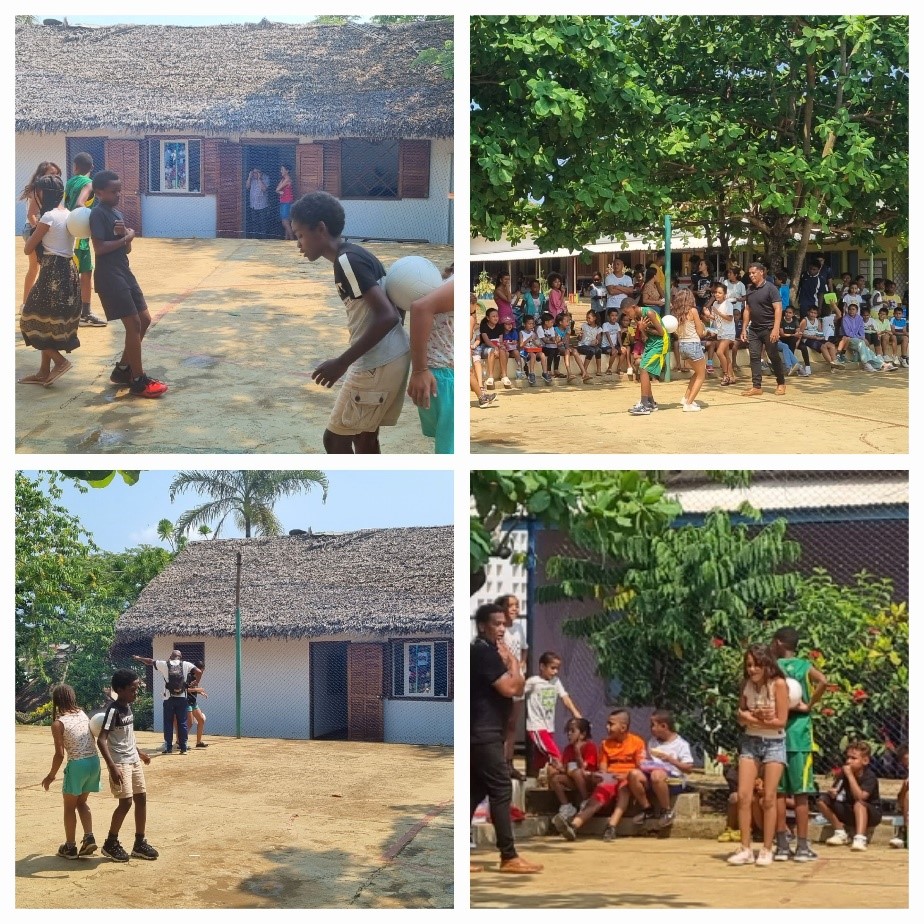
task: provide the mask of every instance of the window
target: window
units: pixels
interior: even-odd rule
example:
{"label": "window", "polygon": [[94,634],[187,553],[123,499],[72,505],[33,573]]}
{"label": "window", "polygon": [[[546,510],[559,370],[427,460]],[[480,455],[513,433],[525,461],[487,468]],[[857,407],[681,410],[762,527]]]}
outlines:
{"label": "window", "polygon": [[151,139],[149,143],[149,192],[156,192],[180,194],[201,192],[201,142],[197,140]]}
{"label": "window", "polygon": [[400,144],[397,139],[374,141],[363,139],[341,139],[341,194],[343,198],[395,199],[399,194],[399,156]]}
{"label": "window", "polygon": [[447,640],[427,641],[392,641],[392,664],[393,696],[398,697],[450,699],[451,652],[451,642]]}

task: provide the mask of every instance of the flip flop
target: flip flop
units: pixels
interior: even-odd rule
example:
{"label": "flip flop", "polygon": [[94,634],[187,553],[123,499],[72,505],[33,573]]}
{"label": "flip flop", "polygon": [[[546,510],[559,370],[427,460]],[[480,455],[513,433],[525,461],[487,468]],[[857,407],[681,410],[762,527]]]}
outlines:
{"label": "flip flop", "polygon": [[73,364],[68,361],[64,361],[66,362],[52,369],[48,377],[43,384],[48,387],[55,381],[71,369]]}
{"label": "flip flop", "polygon": [[33,374],[24,377],[18,380],[18,383],[23,384],[34,384],[45,385],[47,380],[41,377],[37,374]]}

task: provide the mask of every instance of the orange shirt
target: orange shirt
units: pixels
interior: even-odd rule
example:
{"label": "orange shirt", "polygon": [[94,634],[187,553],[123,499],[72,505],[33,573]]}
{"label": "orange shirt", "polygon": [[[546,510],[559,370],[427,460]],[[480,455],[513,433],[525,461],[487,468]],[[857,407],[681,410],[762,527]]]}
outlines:
{"label": "orange shirt", "polygon": [[602,740],[599,751],[599,768],[601,772],[608,772],[612,774],[625,774],[638,767],[645,758],[646,752],[645,742],[638,736],[629,732],[623,741],[619,742],[609,738]]}

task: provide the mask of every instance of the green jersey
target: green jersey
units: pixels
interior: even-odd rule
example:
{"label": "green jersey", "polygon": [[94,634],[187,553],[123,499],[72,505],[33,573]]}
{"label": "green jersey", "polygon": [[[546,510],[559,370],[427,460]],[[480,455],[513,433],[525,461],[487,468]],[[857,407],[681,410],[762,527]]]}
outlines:
{"label": "green jersey", "polygon": [[[788,752],[811,752],[813,748],[812,721],[810,713],[802,713],[794,712],[789,715],[786,727],[786,747]],[[802,686],[803,701],[809,703],[811,696],[811,691],[808,681],[808,673],[812,666],[808,660],[801,658],[782,658],[778,660],[778,665],[786,677],[795,679]]]}
{"label": "green jersey", "polygon": [[[68,179],[64,192],[64,204],[66,208],[72,211],[76,208],[79,197],[84,187],[93,182],[88,175],[77,174]],[[89,239],[78,239],[76,243],[77,249],[89,250]],[[92,192],[87,201],[87,207],[92,207],[94,199]]]}

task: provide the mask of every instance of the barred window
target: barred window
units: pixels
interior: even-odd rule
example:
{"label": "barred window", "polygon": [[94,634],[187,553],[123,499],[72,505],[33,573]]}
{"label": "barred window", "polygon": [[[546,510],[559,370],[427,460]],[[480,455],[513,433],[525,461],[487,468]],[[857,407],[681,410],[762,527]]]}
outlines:
{"label": "barred window", "polygon": [[399,196],[399,141],[395,139],[378,141],[362,139],[341,139],[341,194],[343,198],[359,198],[392,199]]}
{"label": "barred window", "polygon": [[168,193],[201,193],[201,142],[197,139],[150,139],[149,144],[149,191]]}
{"label": "barred window", "polygon": [[450,698],[450,641],[395,641],[392,646],[393,665],[392,669],[393,685],[393,696],[400,697]]}

